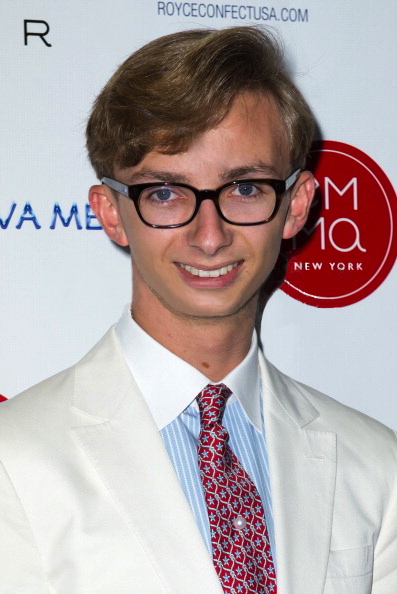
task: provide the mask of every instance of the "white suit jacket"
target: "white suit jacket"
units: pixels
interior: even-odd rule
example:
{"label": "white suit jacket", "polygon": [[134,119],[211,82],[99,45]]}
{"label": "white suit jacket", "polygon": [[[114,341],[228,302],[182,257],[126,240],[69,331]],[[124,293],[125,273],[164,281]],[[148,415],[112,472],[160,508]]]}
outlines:
{"label": "white suit jacket", "polygon": [[[156,426],[126,364],[112,330],[78,365],[49,379],[0,406],[0,594],[222,594],[222,590],[198,528],[183,493]],[[397,594],[397,442],[395,434],[386,427],[286,377],[261,358],[261,368],[277,555],[278,594]]]}

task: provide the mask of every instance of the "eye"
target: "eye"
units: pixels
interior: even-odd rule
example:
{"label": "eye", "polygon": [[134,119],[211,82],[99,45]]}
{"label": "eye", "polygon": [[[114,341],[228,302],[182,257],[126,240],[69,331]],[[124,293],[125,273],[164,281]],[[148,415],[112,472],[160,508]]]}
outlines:
{"label": "eye", "polygon": [[189,189],[175,185],[157,185],[151,185],[143,190],[139,195],[141,208],[143,205],[160,208],[170,208],[174,209],[183,207],[186,204],[190,205],[195,202],[195,197]]}
{"label": "eye", "polygon": [[239,183],[232,187],[230,198],[233,198],[241,200],[246,199],[245,202],[249,199],[252,203],[253,200],[257,201],[261,201],[266,200],[274,196],[274,191],[272,186],[265,182],[258,180],[258,183],[250,180],[245,183],[243,182]]}
{"label": "eye", "polygon": [[153,185],[146,188],[141,192],[140,196],[140,200],[141,204],[145,202],[154,206],[156,205],[161,206],[159,205],[174,204],[179,201],[181,197],[179,192],[177,186]]}
{"label": "eye", "polygon": [[171,199],[173,194],[173,192],[167,187],[161,187],[152,191],[150,197],[155,200],[163,201],[167,201]]}
{"label": "eye", "polygon": [[261,188],[254,184],[250,182],[244,183],[242,182],[230,187],[229,192],[229,199],[242,200],[246,199],[250,199],[250,200],[259,198],[261,195]]}
{"label": "eye", "polygon": [[236,188],[236,193],[237,193],[242,196],[250,196],[254,194],[257,189],[256,189],[254,185],[250,184],[239,184]]}

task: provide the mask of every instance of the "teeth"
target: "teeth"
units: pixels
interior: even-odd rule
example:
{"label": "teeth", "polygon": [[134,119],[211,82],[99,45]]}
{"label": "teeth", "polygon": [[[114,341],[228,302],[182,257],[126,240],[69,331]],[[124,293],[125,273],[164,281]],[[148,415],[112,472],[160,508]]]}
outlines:
{"label": "teeth", "polygon": [[189,265],[179,264],[180,268],[181,267],[192,274],[192,275],[201,277],[206,278],[216,278],[222,276],[226,274],[235,268],[239,263],[233,263],[235,264],[228,265],[216,270],[205,270],[197,269]]}

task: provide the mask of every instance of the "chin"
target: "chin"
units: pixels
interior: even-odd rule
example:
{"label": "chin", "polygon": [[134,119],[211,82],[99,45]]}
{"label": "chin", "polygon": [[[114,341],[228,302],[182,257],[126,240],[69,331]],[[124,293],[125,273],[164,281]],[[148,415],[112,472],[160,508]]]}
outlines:
{"label": "chin", "polygon": [[252,314],[255,315],[257,299],[257,293],[256,293],[245,301],[240,301],[237,303],[217,303],[213,301],[208,302],[197,303],[193,306],[190,304],[179,304],[172,308],[168,308],[175,314],[194,319],[211,320],[219,320],[232,317],[236,315],[240,315],[244,312],[252,317]]}

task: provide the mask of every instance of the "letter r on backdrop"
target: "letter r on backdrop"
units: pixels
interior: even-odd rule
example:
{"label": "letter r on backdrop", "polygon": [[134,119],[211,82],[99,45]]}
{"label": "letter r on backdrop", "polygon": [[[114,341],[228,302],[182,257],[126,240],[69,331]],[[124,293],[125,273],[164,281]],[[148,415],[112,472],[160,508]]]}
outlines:
{"label": "letter r on backdrop", "polygon": [[[48,47],[53,47],[44,37],[49,33],[50,29],[49,24],[45,21],[41,20],[25,19],[24,22],[24,46],[28,45],[28,36],[40,37],[43,43]],[[31,24],[40,25],[44,25],[45,29],[43,31],[43,27],[39,27],[35,26],[31,27],[29,25]]]}

